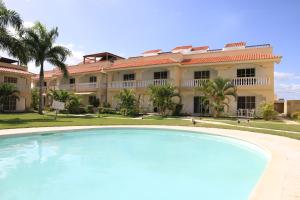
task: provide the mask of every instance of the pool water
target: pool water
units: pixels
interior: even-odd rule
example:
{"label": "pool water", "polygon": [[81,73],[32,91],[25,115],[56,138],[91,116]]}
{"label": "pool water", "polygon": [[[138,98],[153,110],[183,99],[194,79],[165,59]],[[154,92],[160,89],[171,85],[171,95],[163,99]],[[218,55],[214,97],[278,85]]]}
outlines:
{"label": "pool water", "polygon": [[107,128],[103,129],[94,129],[27,136],[23,137],[0,138],[0,200],[92,200],[96,199],[107,200],[205,200],[247,200],[267,164],[267,158],[261,150],[253,145],[233,139],[213,135],[163,129]]}

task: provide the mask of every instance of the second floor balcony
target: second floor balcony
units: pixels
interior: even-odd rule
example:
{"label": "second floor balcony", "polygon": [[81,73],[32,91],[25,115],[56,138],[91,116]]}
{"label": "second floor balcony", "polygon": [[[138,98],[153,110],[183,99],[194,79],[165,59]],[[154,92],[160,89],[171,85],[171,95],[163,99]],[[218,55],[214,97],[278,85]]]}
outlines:
{"label": "second floor balcony", "polygon": [[[271,81],[269,77],[236,77],[238,78],[233,78],[232,81],[233,84],[238,87],[259,86],[267,86],[271,84]],[[192,79],[190,80],[185,80],[181,81],[181,87],[188,88],[200,87],[203,83],[209,80],[210,79]]]}
{"label": "second floor balcony", "polygon": [[[17,90],[21,92],[28,91],[30,90],[30,86],[27,84],[13,83],[8,83],[14,85],[17,89]],[[1,85],[1,81],[0,83]],[[3,85],[3,82],[2,83]]]}
{"label": "second floor balcony", "polygon": [[170,79],[154,79],[152,80],[146,80],[140,81],[136,80],[126,81],[113,81],[109,83],[108,84],[108,88],[112,89],[116,89],[133,88],[146,88],[150,86],[151,85],[163,85],[172,84],[173,81]]}

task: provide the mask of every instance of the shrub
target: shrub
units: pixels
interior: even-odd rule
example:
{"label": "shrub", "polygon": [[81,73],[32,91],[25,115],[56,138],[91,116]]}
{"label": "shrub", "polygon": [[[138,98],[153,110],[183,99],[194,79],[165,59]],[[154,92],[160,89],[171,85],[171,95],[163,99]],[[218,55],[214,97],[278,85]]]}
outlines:
{"label": "shrub", "polygon": [[94,113],[94,109],[93,111],[94,105],[87,105],[85,110],[86,110],[87,113]]}
{"label": "shrub", "polygon": [[293,112],[291,115],[291,118],[294,119],[300,119],[300,111],[295,111],[297,112]]}
{"label": "shrub", "polygon": [[269,103],[265,103],[261,105],[261,107],[262,115],[263,119],[267,120],[271,120],[275,119],[278,113],[274,110],[274,105]]}
{"label": "shrub", "polygon": [[179,98],[179,102],[180,102],[180,96],[178,92],[177,93],[176,88],[168,84],[166,85],[152,85],[149,87],[150,99],[155,107],[156,107],[159,113],[164,116],[167,114],[167,111],[171,111],[175,109],[176,104],[174,101],[174,97],[175,97]]}
{"label": "shrub", "polygon": [[115,114],[116,112],[116,110],[108,107],[100,107],[99,109],[99,113],[102,114]]}
{"label": "shrub", "polygon": [[131,115],[130,116],[138,114],[138,102],[133,91],[131,90],[125,89],[121,91],[116,97],[119,101],[120,113],[125,116]]}
{"label": "shrub", "polygon": [[34,89],[32,89],[31,92],[31,108],[35,110],[39,109],[38,108],[39,102],[39,96],[38,89],[36,88]]}
{"label": "shrub", "polygon": [[176,104],[172,114],[173,116],[177,116],[181,115],[181,113],[183,106],[183,105],[179,103],[177,104]]}
{"label": "shrub", "polygon": [[66,107],[69,112],[69,113],[74,114],[78,114],[85,113],[85,109],[83,108],[81,108],[81,100],[79,96],[75,95],[70,95],[69,99],[66,104]]}

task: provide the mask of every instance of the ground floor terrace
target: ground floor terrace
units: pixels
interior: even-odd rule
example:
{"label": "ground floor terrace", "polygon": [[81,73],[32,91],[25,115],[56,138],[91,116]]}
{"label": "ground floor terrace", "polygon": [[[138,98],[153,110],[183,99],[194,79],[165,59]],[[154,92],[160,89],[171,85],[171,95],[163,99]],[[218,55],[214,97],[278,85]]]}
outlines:
{"label": "ground floor terrace", "polygon": [[[229,101],[227,101],[229,107],[224,107],[224,112],[226,116],[233,117],[235,116],[252,118],[261,116],[261,105],[265,103],[274,103],[274,95],[273,90],[265,89],[254,90],[250,88],[251,89],[238,89],[237,94],[237,99],[229,98]],[[181,98],[181,103],[183,106],[182,110],[182,114],[190,115],[203,116],[207,116],[212,115],[212,111],[209,107],[209,103],[204,100],[204,96],[200,92],[193,88],[186,89],[182,87],[179,91]],[[151,101],[148,89],[133,89],[138,100],[141,111],[145,113],[151,112],[155,112],[156,110]],[[113,108],[118,108],[118,100],[116,97],[121,90],[117,89],[108,89],[107,97],[107,101],[111,104]],[[175,98],[173,101],[179,103],[179,100]]]}

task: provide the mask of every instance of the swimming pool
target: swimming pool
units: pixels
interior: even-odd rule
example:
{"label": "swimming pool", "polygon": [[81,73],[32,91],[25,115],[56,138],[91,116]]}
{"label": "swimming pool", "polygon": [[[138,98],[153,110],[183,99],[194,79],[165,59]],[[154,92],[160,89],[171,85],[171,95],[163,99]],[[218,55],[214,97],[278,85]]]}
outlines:
{"label": "swimming pool", "polygon": [[52,199],[59,200],[70,199],[74,200],[89,199],[122,200],[126,199],[135,200],[180,200],[185,199],[192,200],[196,199],[219,200],[247,200],[267,164],[267,156],[256,146],[242,141],[214,135],[164,129],[114,128],[104,128],[52,133],[45,133],[22,137],[0,138],[0,200],[12,199],[17,200],[48,200]]}

